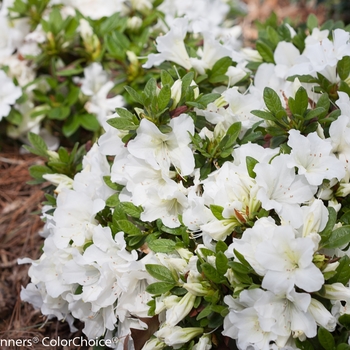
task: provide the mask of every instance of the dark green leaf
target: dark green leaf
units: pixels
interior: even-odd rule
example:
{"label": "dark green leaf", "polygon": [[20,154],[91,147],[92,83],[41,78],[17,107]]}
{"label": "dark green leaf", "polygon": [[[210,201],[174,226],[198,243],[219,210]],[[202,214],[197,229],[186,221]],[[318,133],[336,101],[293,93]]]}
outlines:
{"label": "dark green leaf", "polygon": [[161,265],[153,264],[146,264],[145,266],[147,271],[150,275],[158,280],[166,282],[175,283],[174,277],[170,270],[166,267]]}
{"label": "dark green leaf", "polygon": [[333,335],[327,330],[325,328],[321,327],[320,327],[318,331],[318,340],[325,350],[331,350],[335,349],[335,343]]}
{"label": "dark green leaf", "polygon": [[349,331],[350,329],[350,315],[348,314],[344,314],[339,317],[338,322],[343,326]]}
{"label": "dark green leaf", "polygon": [[158,239],[148,242],[148,245],[151,250],[157,253],[159,252],[162,253],[169,253],[174,251],[175,249],[176,243],[173,241],[169,239]]}
{"label": "dark green leaf", "polygon": [[32,178],[39,179],[41,180],[43,175],[48,174],[52,174],[53,172],[49,167],[41,165],[34,165],[29,168],[29,172]]}
{"label": "dark green leaf", "polygon": [[338,73],[340,78],[343,80],[347,79],[349,75],[350,71],[350,57],[348,56],[344,56],[339,62],[338,60],[337,69]]}
{"label": "dark green leaf", "polygon": [[[129,235],[133,235],[135,236],[142,235],[142,231],[136,226],[129,221],[127,220],[119,220],[117,223],[121,230]],[[106,203],[108,206],[107,202]]]}
{"label": "dark green leaf", "polygon": [[171,90],[169,86],[170,85],[165,85],[160,91],[158,95],[158,109],[159,111],[163,111],[168,105],[170,101],[171,97]]}
{"label": "dark green leaf", "polygon": [[345,285],[349,282],[350,278],[350,259],[349,257],[345,255],[339,261],[339,265],[336,270],[336,274],[330,279],[329,279],[328,283],[334,283],[338,282],[343,284]]}
{"label": "dark green leaf", "polygon": [[225,75],[228,69],[233,63],[232,59],[229,57],[223,57],[216,62],[211,70],[211,72],[209,75],[209,82],[214,83],[218,82],[219,77],[221,82],[222,76],[227,79]]}
{"label": "dark green leaf", "polygon": [[281,110],[283,109],[282,104],[280,98],[276,92],[272,89],[268,87],[265,87],[263,95],[264,97],[264,101],[269,111],[275,114]]}
{"label": "dark green leaf", "polygon": [[349,243],[350,241],[350,225],[346,225],[333,230],[328,239],[323,246],[325,248],[330,248],[330,249],[334,248],[338,248]]}
{"label": "dark green leaf", "polygon": [[218,241],[216,244],[215,249],[216,253],[221,252],[225,252],[228,248],[227,244],[223,241]]}
{"label": "dark green leaf", "polygon": [[255,158],[248,156],[246,158],[246,164],[248,173],[251,178],[255,179],[256,175],[255,171],[254,173],[254,168],[257,163],[259,163]]}
{"label": "dark green leaf", "polygon": [[256,43],[256,48],[259,53],[265,62],[270,63],[275,63],[274,58],[274,54],[271,48],[264,42],[260,40],[259,39]]}
{"label": "dark green leaf", "polygon": [[105,182],[107,186],[116,191],[120,191],[123,186],[120,185],[111,181],[111,177],[109,176],[103,176],[104,182]]}
{"label": "dark green leaf", "polygon": [[219,251],[216,255],[216,267],[218,274],[223,276],[227,271],[228,267],[228,259],[223,252]]}
{"label": "dark green leaf", "polygon": [[133,204],[134,203],[128,202],[121,202],[120,204],[125,213],[130,216],[136,218],[140,218],[140,216],[142,212],[143,211],[141,207],[138,207]]}
{"label": "dark green leaf", "polygon": [[222,279],[222,277],[214,267],[210,264],[205,262],[201,266],[203,272],[207,278],[215,283],[220,283]]}
{"label": "dark green leaf", "polygon": [[266,120],[276,121],[276,118],[272,113],[264,111],[258,110],[253,110],[250,112],[254,115],[258,116],[258,117],[263,119]]}
{"label": "dark green leaf", "polygon": [[150,284],[146,289],[147,292],[154,295],[162,294],[167,292],[171,290],[175,285],[174,283],[162,282],[155,282],[157,283]]}

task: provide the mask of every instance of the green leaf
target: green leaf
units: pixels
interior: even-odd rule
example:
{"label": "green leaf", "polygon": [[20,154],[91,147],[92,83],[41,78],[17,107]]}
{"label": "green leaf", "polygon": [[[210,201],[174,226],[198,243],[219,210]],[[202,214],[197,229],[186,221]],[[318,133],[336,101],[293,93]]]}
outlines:
{"label": "green leaf", "polygon": [[228,267],[228,259],[223,252],[219,251],[216,255],[216,268],[218,273],[223,276],[227,271]]}
{"label": "green leaf", "polygon": [[211,304],[209,304],[197,315],[196,320],[198,321],[204,318],[207,318],[212,312],[211,308]]}
{"label": "green leaf", "polygon": [[[308,341],[310,340],[306,340],[302,342],[297,338],[295,339],[295,343],[298,349],[305,350],[314,350],[314,348],[310,342]],[[318,348],[317,350],[319,350]]]}
{"label": "green leaf", "polygon": [[244,257],[244,256],[235,249],[234,248],[234,253],[237,258],[241,263],[242,264],[247,267],[251,269],[252,269],[251,265],[249,263]]}
{"label": "green leaf", "polygon": [[205,108],[206,108],[209,103],[213,102],[221,96],[220,94],[216,93],[211,93],[200,96],[196,101],[196,102],[200,104]]}
{"label": "green leaf", "polygon": [[146,86],[145,85],[144,91],[145,95],[149,98],[156,96],[157,84],[156,80],[153,78],[152,78],[148,80]]}
{"label": "green leaf", "polygon": [[117,193],[116,193],[112,195],[106,200],[106,205],[109,207],[116,207],[120,202],[119,198],[119,194]]}
{"label": "green leaf", "polygon": [[268,39],[273,45],[273,49],[275,49],[280,40],[280,38],[276,30],[270,26],[268,26],[266,30],[267,31]]}
{"label": "green leaf", "polygon": [[157,295],[165,293],[171,290],[175,285],[174,283],[164,282],[158,282],[151,284],[146,288],[146,292],[147,292],[150,294]]}
{"label": "green leaf", "polygon": [[333,230],[328,239],[323,246],[323,248],[327,248],[331,249],[334,248],[338,248],[349,243],[350,241],[350,225],[346,225]]}
{"label": "green leaf", "polygon": [[146,264],[145,266],[147,271],[150,275],[158,280],[171,283],[175,283],[176,281],[171,271],[166,267],[161,265],[153,264]]}
{"label": "green leaf", "polygon": [[309,111],[305,116],[304,120],[310,120],[316,118],[320,116],[323,116],[326,111],[323,107],[318,107],[314,109]]}
{"label": "green leaf", "polygon": [[350,329],[350,315],[348,314],[344,314],[339,317],[338,322],[343,326],[349,331]]}
{"label": "green leaf", "polygon": [[76,67],[76,68],[65,69],[57,71],[56,74],[59,76],[74,76],[78,75],[84,71],[84,68],[80,67]]}
{"label": "green leaf", "polygon": [[309,15],[307,19],[307,27],[309,30],[311,34],[313,30],[313,29],[318,27],[318,19],[316,15],[312,13],[312,14]]}
{"label": "green leaf", "polygon": [[140,103],[142,106],[144,103],[142,96],[139,94],[132,88],[128,86],[123,87],[125,88],[127,92],[128,92],[134,101]]}
{"label": "green leaf", "polygon": [[228,69],[233,63],[232,59],[229,57],[223,57],[216,62],[211,70],[211,72],[209,75],[209,82],[211,83],[215,83],[219,82],[218,80],[219,78],[221,82],[222,80],[222,76],[224,76],[224,79],[227,79],[227,76],[225,76],[225,72],[226,73]]}
{"label": "green leaf", "polygon": [[318,340],[325,350],[331,350],[335,349],[335,343],[333,335],[327,330],[325,328],[321,327],[320,327],[318,331]]}
{"label": "green leaf", "polygon": [[340,345],[339,343],[336,349],[337,350],[350,350],[350,345],[349,345],[345,343],[341,343]]}
{"label": "green leaf", "polygon": [[42,180],[43,179],[42,176],[46,174],[51,174],[53,173],[52,169],[46,166],[40,165],[34,165],[29,168],[29,172],[31,176],[32,177],[36,179]]}
{"label": "green leaf", "polygon": [[161,253],[169,253],[174,251],[175,249],[176,243],[173,241],[169,239],[155,239],[157,240],[149,241],[148,244],[149,248],[156,253],[160,252]]}
{"label": "green leaf", "polygon": [[324,229],[320,232],[319,233],[322,239],[322,241],[321,242],[328,238],[332,232],[333,229],[337,219],[337,214],[334,208],[330,207],[327,208],[328,212],[328,220],[326,225]]}
{"label": "green leaf", "polygon": [[49,109],[48,116],[51,119],[59,120],[63,120],[67,118],[69,116],[70,112],[70,108],[66,106],[62,106],[64,107],[57,107],[50,110]]}
{"label": "green leaf", "polygon": [[116,118],[111,118],[107,120],[107,123],[111,125],[113,127],[119,130],[135,130],[140,126],[135,124],[134,123],[134,122],[129,119],[120,117],[114,117]]}
{"label": "green leaf", "polygon": [[121,202],[120,204],[125,213],[130,216],[136,218],[140,218],[141,212],[142,214],[143,209],[140,207],[135,206],[133,203],[129,202]]}
{"label": "green leaf", "polygon": [[272,89],[268,87],[265,87],[263,95],[264,101],[269,111],[273,113],[274,114],[278,113],[279,111],[283,109],[281,101],[277,93]]}
{"label": "green leaf", "polygon": [[336,270],[336,274],[330,279],[329,279],[328,283],[332,284],[337,282],[341,283],[345,285],[349,282],[350,278],[350,259],[349,257],[345,255],[339,260],[339,264]]}
{"label": "green leaf", "polygon": [[87,130],[92,131],[96,131],[100,130],[101,127],[100,124],[95,115],[91,114],[82,114],[84,115],[79,115],[79,121],[81,126]]}
{"label": "green leaf", "polygon": [[168,85],[171,86],[174,84],[174,81],[172,77],[167,71],[163,70],[161,72],[161,80],[162,86]]}
{"label": "green leaf", "polygon": [[308,105],[308,96],[306,90],[306,89],[301,86],[297,91],[295,95],[295,100],[294,98],[295,103],[293,107],[293,109],[291,105],[289,106],[292,113],[294,114],[298,114],[301,116],[306,112]]}
{"label": "green leaf", "polygon": [[216,244],[215,249],[216,253],[223,252],[225,252],[228,248],[227,244],[223,241],[218,241]]}
{"label": "green leaf", "polygon": [[182,82],[181,91],[181,97],[182,99],[185,95],[192,82],[194,78],[194,72],[191,71],[186,74],[186,75],[181,78]]}
{"label": "green leaf", "polygon": [[120,191],[123,186],[120,185],[111,181],[111,176],[103,176],[104,181],[107,186],[116,191]]}
{"label": "green leaf", "polygon": [[160,91],[158,95],[158,109],[159,111],[163,111],[168,105],[170,101],[171,97],[171,90],[169,86],[170,85],[165,85]]}
{"label": "green leaf", "polygon": [[252,272],[253,272],[253,269],[242,264],[238,262],[234,261],[230,261],[228,264],[230,268],[232,268],[233,271],[238,273],[241,274],[247,275]]}
{"label": "green leaf", "polygon": [[267,44],[260,40],[259,39],[256,43],[256,48],[259,53],[266,63],[275,63],[274,58],[274,54],[272,50]]}
{"label": "green leaf", "polygon": [[225,218],[222,215],[222,213],[224,209],[223,207],[216,205],[213,204],[211,205],[210,206],[211,211],[215,217],[219,220],[223,220]]}
{"label": "green leaf", "polygon": [[202,271],[209,280],[214,282],[215,283],[220,283],[222,279],[222,277],[214,267],[210,264],[205,262],[206,263],[201,264]]}
{"label": "green leaf", "polygon": [[253,110],[250,112],[254,115],[258,116],[258,117],[263,119],[266,120],[276,121],[276,118],[272,113],[264,111],[258,110]]}
{"label": "green leaf", "polygon": [[256,174],[253,169],[254,169],[255,165],[259,163],[255,158],[248,156],[246,158],[246,164],[248,173],[251,178],[255,179],[256,175]]}
{"label": "green leaf", "polygon": [[135,236],[142,235],[142,231],[136,226],[129,221],[127,220],[118,220],[117,223],[121,230],[129,235],[133,235]]}
{"label": "green leaf", "polygon": [[314,77],[311,75],[295,75],[287,78],[287,81],[295,82],[294,81],[297,77],[299,81],[303,83],[318,83],[318,80]]}
{"label": "green leaf", "polygon": [[27,147],[26,147],[30,152],[43,157],[47,157],[48,156],[47,151],[48,149],[46,144],[44,140],[38,135],[30,132],[28,135],[29,142],[32,144],[33,148]]}
{"label": "green leaf", "polygon": [[338,73],[341,80],[344,80],[348,78],[350,71],[350,57],[348,56],[344,56],[339,62],[338,60],[337,69]]}

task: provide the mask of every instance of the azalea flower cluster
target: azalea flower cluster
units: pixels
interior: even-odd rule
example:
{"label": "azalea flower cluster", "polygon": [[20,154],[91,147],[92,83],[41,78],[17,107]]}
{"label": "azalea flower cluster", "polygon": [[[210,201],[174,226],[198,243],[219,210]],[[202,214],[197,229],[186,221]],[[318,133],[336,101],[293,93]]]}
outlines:
{"label": "azalea flower cluster", "polygon": [[[69,176],[52,168],[59,158],[72,162],[74,158],[61,148],[57,153],[49,150],[38,136],[31,134],[32,151],[48,158],[47,166],[31,169],[37,181],[50,181],[54,186],[54,193],[48,196],[43,212],[45,222],[43,254],[38,260],[23,259],[21,263],[32,263],[29,272],[31,283],[21,291],[22,300],[30,302],[45,315],[68,321],[74,331],[74,318],[84,322],[86,337],[111,339],[116,349],[263,349],[347,349],[350,344],[350,258],[349,248],[350,138],[350,33],[341,28],[319,28],[313,17],[308,20],[308,34],[286,25],[267,27],[256,44],[257,50],[237,48],[223,33],[220,40],[202,23],[193,23],[189,17],[175,18],[168,33],[156,39],[157,52],[149,55],[143,67],[159,73],[157,77],[151,77],[143,89],[125,88],[137,108],[117,108],[115,113],[106,117],[103,124],[105,131],[84,157],[81,171]],[[82,81],[82,91],[93,98],[98,95],[94,89],[109,82],[96,64],[90,68],[96,78]],[[188,32],[193,32],[204,41],[196,52],[187,52],[185,39]],[[103,102],[103,108],[113,108]]]}
{"label": "azalea flower cluster", "polygon": [[[153,38],[168,31],[169,26],[177,16],[189,16],[189,20],[193,28],[206,23],[217,36],[230,35],[232,42],[239,46],[240,26],[233,26],[235,19],[244,9],[239,1],[227,3],[222,0],[199,0],[191,3],[171,0],[161,1],[146,0],[138,1],[117,0],[113,1],[91,0],[8,0],[2,2],[0,13],[0,27],[1,31],[0,44],[0,113],[1,129],[6,132],[6,136],[27,143],[27,133],[31,132],[41,135],[52,149],[56,149],[61,141],[66,137],[71,141],[95,139],[101,134],[103,122],[118,108],[126,105],[124,85],[129,83],[141,90],[147,80],[138,58],[147,56],[150,51],[154,50]],[[202,10],[193,12],[193,6]]]}

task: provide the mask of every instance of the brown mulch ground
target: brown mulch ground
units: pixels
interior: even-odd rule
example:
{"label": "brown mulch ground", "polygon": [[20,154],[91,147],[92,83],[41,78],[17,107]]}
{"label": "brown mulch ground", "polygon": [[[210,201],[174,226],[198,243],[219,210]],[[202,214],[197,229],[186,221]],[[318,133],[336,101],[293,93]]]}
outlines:
{"label": "brown mulch ground", "polygon": [[[40,256],[40,250],[43,240],[38,234],[42,226],[41,220],[37,214],[44,199],[40,186],[32,186],[25,183],[31,179],[27,170],[31,165],[39,164],[43,161],[38,157],[29,154],[21,155],[18,146],[4,146],[0,151],[0,346],[0,350],[25,349],[64,349],[61,347],[36,345],[32,346],[18,346],[14,345],[6,346],[5,340],[14,342],[18,340],[48,337],[57,340],[59,336],[64,339],[80,336],[82,330],[72,335],[67,324],[51,320],[47,322],[40,312],[33,309],[29,304],[21,302],[19,295],[22,286],[26,286],[29,281],[27,274],[29,265],[17,265],[17,259],[25,257],[36,259]],[[254,20],[264,21],[274,9],[279,18],[290,17],[296,23],[306,20],[308,14],[315,13],[322,23],[326,17],[326,10],[322,7],[316,7],[312,1],[296,1],[291,4],[288,0],[246,0],[249,12],[242,23],[246,44],[256,39],[257,31],[254,26]],[[80,349],[77,347],[71,347],[71,349]],[[75,325],[81,329],[82,325]],[[70,350],[68,346],[64,350]]]}
{"label": "brown mulch ground", "polygon": [[[30,154],[20,155],[18,147],[5,147],[0,153],[0,349],[4,350],[21,349],[45,349],[49,348],[38,344],[31,346],[23,346],[23,340],[31,340],[35,337],[40,340],[46,337],[57,340],[59,335],[64,339],[70,339],[71,335],[67,324],[54,320],[46,321],[39,311],[33,309],[31,305],[21,302],[19,294],[22,287],[27,285],[29,281],[27,273],[29,265],[17,265],[17,259],[25,257],[36,259],[40,256],[40,249],[44,241],[38,234],[43,225],[38,214],[44,197],[40,186],[26,185],[27,181],[31,180],[27,169],[32,165],[44,162],[38,157]],[[62,347],[49,346],[50,349],[61,349]],[[82,332],[77,332],[73,337],[80,336]]]}

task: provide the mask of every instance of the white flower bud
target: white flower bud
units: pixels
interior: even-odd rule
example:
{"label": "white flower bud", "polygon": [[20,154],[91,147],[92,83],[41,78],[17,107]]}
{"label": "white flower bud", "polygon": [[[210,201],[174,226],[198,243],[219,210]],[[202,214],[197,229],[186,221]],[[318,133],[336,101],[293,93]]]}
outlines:
{"label": "white flower bud", "polygon": [[133,31],[137,31],[142,25],[142,20],[138,17],[134,16],[132,17],[127,19],[127,28],[131,29]]}
{"label": "white flower bud", "polygon": [[336,324],[336,320],[334,316],[324,307],[322,303],[315,299],[311,298],[311,302],[309,306],[308,310],[317,323],[331,332],[335,330]]}
{"label": "white flower bud", "polygon": [[174,326],[187,316],[192,309],[196,298],[196,296],[190,293],[188,293],[182,298],[181,298],[180,302],[171,308],[167,310],[166,317],[166,324],[170,326]]}
{"label": "white flower bud", "polygon": [[147,341],[144,345],[141,350],[162,350],[166,345],[165,343],[160,341],[156,338],[155,338]]}
{"label": "white flower bud", "polygon": [[337,282],[330,285],[325,284],[323,287],[324,287],[324,293],[322,296],[327,299],[332,300],[342,300],[348,302],[350,301],[350,289],[342,284]]}
{"label": "white flower bud", "polygon": [[171,88],[171,98],[173,99],[173,103],[170,109],[170,110],[174,109],[179,102],[181,98],[182,81],[183,80],[179,79],[175,81]]}
{"label": "white flower bud", "polygon": [[193,327],[183,328],[178,326],[172,327],[173,326],[164,325],[160,330],[155,333],[156,336],[165,342],[169,346],[173,346],[174,348],[178,348],[183,344],[187,343],[195,337],[203,333],[203,328],[197,327]]}

